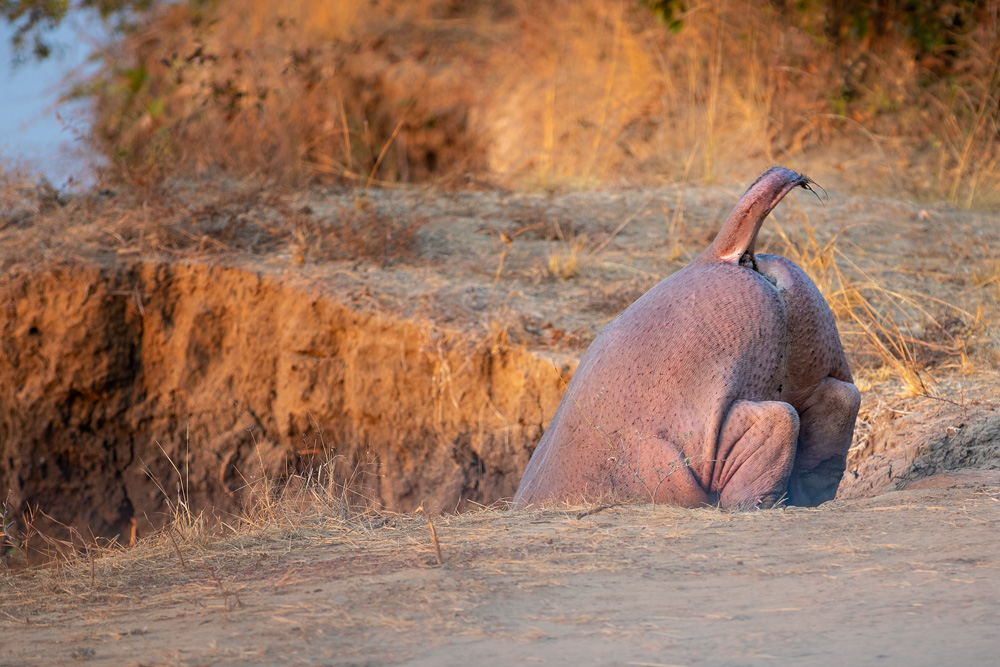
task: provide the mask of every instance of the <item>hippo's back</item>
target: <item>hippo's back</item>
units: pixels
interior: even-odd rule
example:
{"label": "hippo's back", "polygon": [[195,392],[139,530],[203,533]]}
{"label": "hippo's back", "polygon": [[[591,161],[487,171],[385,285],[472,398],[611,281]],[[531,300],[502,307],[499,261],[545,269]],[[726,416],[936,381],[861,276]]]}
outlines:
{"label": "hippo's back", "polygon": [[784,305],[778,289],[757,272],[732,264],[692,264],[656,285],[605,327],[584,355],[562,401],[530,461],[515,498],[516,506],[551,498],[570,498],[607,491],[628,491],[634,484],[640,462],[665,456],[664,448],[676,446],[680,451],[669,454],[689,461],[712,460],[722,419],[735,399],[772,400],[778,398],[786,361],[786,319]]}

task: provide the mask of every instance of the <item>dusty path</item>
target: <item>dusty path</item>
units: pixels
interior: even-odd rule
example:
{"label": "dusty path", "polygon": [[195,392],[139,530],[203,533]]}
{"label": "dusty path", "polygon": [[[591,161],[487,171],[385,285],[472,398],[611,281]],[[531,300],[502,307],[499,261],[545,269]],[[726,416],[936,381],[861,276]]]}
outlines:
{"label": "dusty path", "polygon": [[488,510],[437,520],[445,565],[437,567],[423,518],[405,514],[366,525],[308,516],[237,537],[181,541],[184,567],[168,541],[160,540],[96,562],[92,590],[88,564],[0,579],[0,632],[4,645],[0,665],[57,664],[176,665],[273,664],[590,664],[629,665],[880,664],[893,665],[988,664],[1000,649],[1000,540],[1000,473],[977,471],[922,480],[919,487],[870,499],[835,501],[813,511],[799,508],[740,514],[646,506],[614,507],[579,518],[580,509],[516,513]]}

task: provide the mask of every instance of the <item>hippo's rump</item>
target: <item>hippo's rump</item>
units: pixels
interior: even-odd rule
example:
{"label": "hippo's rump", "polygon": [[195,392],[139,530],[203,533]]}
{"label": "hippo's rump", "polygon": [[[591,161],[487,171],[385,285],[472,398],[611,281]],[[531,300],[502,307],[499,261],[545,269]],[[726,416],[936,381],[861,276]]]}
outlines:
{"label": "hippo's rump", "polygon": [[585,354],[556,413],[527,468],[517,498],[533,502],[532,496],[570,497],[580,489],[580,478],[590,480],[591,489],[607,490],[609,478],[612,486],[632,484],[633,475],[623,459],[638,460],[711,459],[721,422],[735,400],[777,400],[786,363],[786,314],[780,291],[757,272],[735,265],[691,265],[659,283],[606,326]]}

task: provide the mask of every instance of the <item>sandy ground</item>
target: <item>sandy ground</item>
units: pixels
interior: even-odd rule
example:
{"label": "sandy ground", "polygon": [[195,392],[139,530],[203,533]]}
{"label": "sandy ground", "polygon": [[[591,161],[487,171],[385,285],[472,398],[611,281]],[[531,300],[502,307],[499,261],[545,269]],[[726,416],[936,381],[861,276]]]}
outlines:
{"label": "sandy ground", "polygon": [[816,509],[790,508],[748,513],[638,506],[512,512],[490,509],[435,520],[444,564],[437,566],[426,522],[418,515],[381,516],[377,521],[358,522],[316,517],[225,539],[182,540],[176,549],[163,538],[129,552],[96,560],[92,581],[88,563],[0,578],[0,631],[4,645],[0,665],[116,664],[121,665],[330,664],[494,665],[510,664],[699,665],[809,664],[817,665],[872,664],[899,665],[989,664],[1000,650],[1000,540],[1000,472],[974,471],[940,475],[871,499],[834,501]]}

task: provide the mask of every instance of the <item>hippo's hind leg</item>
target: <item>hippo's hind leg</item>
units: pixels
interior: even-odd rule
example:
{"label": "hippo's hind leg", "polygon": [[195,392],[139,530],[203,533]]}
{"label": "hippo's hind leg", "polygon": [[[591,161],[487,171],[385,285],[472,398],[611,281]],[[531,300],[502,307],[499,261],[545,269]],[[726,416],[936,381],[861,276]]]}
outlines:
{"label": "hippo's hind leg", "polygon": [[803,403],[800,415],[800,425],[798,447],[788,487],[788,504],[804,506],[815,506],[834,497],[846,466],[846,456],[852,440],[854,424],[860,405],[860,394],[855,385],[828,377],[820,382],[815,389]]}
{"label": "hippo's hind leg", "polygon": [[718,493],[720,506],[740,508],[771,507],[784,496],[794,460],[799,427],[799,416],[791,405],[776,401],[757,402],[741,400],[733,404],[721,430],[710,490]]}

